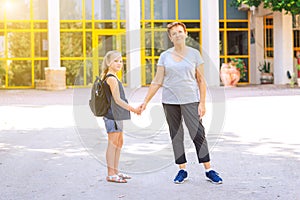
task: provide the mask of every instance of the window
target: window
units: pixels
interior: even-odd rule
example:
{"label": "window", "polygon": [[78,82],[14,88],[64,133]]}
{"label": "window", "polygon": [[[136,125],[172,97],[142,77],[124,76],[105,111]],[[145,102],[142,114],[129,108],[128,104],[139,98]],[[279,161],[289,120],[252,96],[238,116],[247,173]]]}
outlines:
{"label": "window", "polygon": [[187,19],[196,20],[200,18],[200,1],[198,0],[179,0],[178,3],[178,18],[181,19]]}
{"label": "window", "polygon": [[[231,2],[230,0],[225,0],[226,2],[226,19],[239,20],[244,20],[242,19],[247,20],[248,18],[248,12],[244,11],[240,11],[234,7],[230,6]],[[225,3],[224,4],[225,6]]]}
{"label": "window", "polygon": [[154,19],[175,19],[175,4],[174,0],[154,0]]}
{"label": "window", "polygon": [[142,85],[146,85],[150,84],[155,74],[156,68],[156,64],[158,60],[161,53],[171,47],[172,45],[171,41],[170,41],[166,30],[167,24],[173,21],[180,21],[186,24],[188,33],[188,37],[186,41],[186,44],[195,48],[200,49],[201,34],[200,3],[202,1],[196,0],[141,0],[141,24],[142,32],[141,36],[142,46]]}
{"label": "window", "polygon": [[94,18],[100,20],[113,20],[117,19],[117,10],[116,1],[114,0],[95,0],[95,7]]}
{"label": "window", "polygon": [[30,1],[26,0],[16,0],[12,1],[7,1],[2,3],[5,3],[4,7],[6,11],[6,19],[9,20],[30,20]]}
{"label": "window", "polygon": [[248,55],[248,32],[244,31],[228,31],[227,34],[227,48],[228,55]]}
{"label": "window", "polygon": [[249,45],[250,33],[249,28],[248,12],[242,11],[230,6],[231,1],[227,0],[219,0],[219,28],[220,32],[219,37],[220,59],[220,68],[222,63],[226,63],[230,62],[231,58],[239,58],[243,60],[247,68],[247,76],[239,81],[242,83],[249,83],[249,60],[250,56]]}
{"label": "window", "polygon": [[36,20],[47,20],[48,18],[48,0],[33,0],[33,19]]}
{"label": "window", "polygon": [[296,58],[297,52],[300,52],[300,15],[295,15],[297,16],[293,16],[293,31],[294,47],[294,55]]}
{"label": "window", "polygon": [[60,1],[60,19],[63,20],[81,20],[82,18],[82,0],[62,0],[64,1]]}
{"label": "window", "polygon": [[265,16],[264,19],[264,52],[265,58],[273,58],[273,52],[274,54],[273,45],[273,16]]}

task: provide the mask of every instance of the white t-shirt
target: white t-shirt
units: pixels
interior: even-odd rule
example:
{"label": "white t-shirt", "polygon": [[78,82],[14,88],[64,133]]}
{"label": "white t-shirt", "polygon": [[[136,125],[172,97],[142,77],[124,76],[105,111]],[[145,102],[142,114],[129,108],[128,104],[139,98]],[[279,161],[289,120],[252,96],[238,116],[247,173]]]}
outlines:
{"label": "white t-shirt", "polygon": [[174,49],[174,47],[165,51],[161,54],[157,65],[164,67],[165,74],[163,84],[162,99],[162,103],[171,104],[185,104],[190,103],[199,102],[200,98],[198,84],[195,76],[197,67],[204,62],[198,50],[187,46],[188,50],[186,56],[182,60],[178,62],[174,60],[171,54]]}

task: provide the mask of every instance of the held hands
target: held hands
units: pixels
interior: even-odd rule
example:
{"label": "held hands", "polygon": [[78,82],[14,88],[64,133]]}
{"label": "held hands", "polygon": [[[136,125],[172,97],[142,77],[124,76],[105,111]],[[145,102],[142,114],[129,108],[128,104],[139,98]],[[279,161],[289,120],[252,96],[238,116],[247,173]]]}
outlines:
{"label": "held hands", "polygon": [[147,103],[143,102],[145,103],[142,103],[139,107],[141,111],[144,111],[146,109]]}
{"label": "held hands", "polygon": [[141,115],[142,111],[140,108],[140,106],[136,108],[131,107],[130,111],[133,112],[138,115]]}
{"label": "held hands", "polygon": [[135,108],[131,107],[130,106],[130,111],[133,112],[138,115],[142,115],[141,114],[146,108],[147,104],[146,103],[142,103],[141,105]]}

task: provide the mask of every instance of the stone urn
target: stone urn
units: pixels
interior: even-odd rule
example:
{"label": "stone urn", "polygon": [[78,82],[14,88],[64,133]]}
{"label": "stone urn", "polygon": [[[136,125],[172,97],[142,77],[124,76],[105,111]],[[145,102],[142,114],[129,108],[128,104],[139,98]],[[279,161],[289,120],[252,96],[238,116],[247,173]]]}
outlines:
{"label": "stone urn", "polygon": [[261,79],[260,77],[261,84],[273,84],[274,80],[273,73],[267,73],[261,72]]}
{"label": "stone urn", "polygon": [[239,81],[240,79],[240,74],[239,70],[237,70],[236,66],[232,63],[223,63],[221,67],[220,74],[220,76],[221,80],[225,87],[235,87]]}

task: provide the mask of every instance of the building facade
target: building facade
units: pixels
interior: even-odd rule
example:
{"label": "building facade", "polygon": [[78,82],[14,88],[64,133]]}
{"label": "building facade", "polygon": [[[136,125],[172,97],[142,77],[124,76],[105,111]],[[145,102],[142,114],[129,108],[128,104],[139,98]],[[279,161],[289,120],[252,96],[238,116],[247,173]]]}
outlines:
{"label": "building facade", "polygon": [[276,84],[284,84],[288,82],[286,71],[295,72],[296,52],[300,50],[300,37],[296,22],[298,18],[282,13],[274,13],[261,7],[253,9],[248,8],[239,10],[230,6],[230,0],[213,0],[207,1],[193,0],[52,0],[0,0],[0,88],[46,88],[62,89],[66,87],[85,87],[91,85],[95,76],[101,72],[101,63],[106,52],[115,49],[121,51],[125,62],[124,69],[118,74],[121,80],[130,87],[136,87],[149,85],[155,73],[157,61],[161,52],[169,48],[171,44],[166,33],[166,25],[173,21],[181,21],[187,25],[188,35],[187,44],[200,50],[205,60],[205,71],[208,85],[215,86],[220,86],[219,70],[222,63],[229,62],[230,58],[242,58],[247,68],[247,76],[240,80],[240,84],[259,84],[260,75],[257,67],[266,59],[270,61]]}

